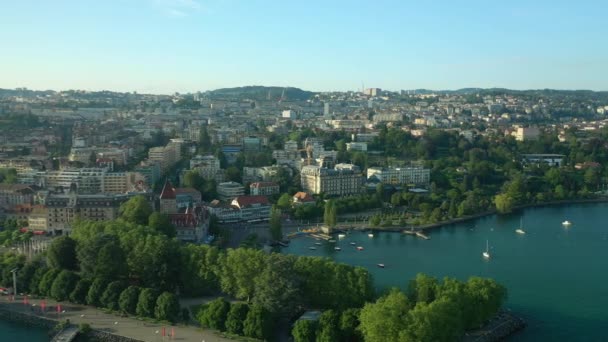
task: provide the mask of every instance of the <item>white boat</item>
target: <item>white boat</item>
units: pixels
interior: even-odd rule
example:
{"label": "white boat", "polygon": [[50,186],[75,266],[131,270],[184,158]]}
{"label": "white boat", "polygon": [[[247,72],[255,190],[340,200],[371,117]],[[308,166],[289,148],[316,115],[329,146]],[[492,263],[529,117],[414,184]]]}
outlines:
{"label": "white boat", "polygon": [[489,259],[490,257],[489,247],[489,243],[487,239],[486,244],[486,252],[485,250],[482,254],[484,258]]}
{"label": "white boat", "polygon": [[570,221],[566,220],[567,221],[563,221],[562,224],[562,225],[566,226],[570,226],[572,223]]}
{"label": "white boat", "polygon": [[363,251],[364,249],[365,248],[361,246],[357,246],[356,249],[359,251]]}
{"label": "white boat", "polygon": [[309,247],[310,250],[316,250],[317,248],[313,246]]}
{"label": "white boat", "polygon": [[370,233],[368,235],[369,238],[373,238],[374,236],[374,234]]}
{"label": "white boat", "polygon": [[337,242],[335,241],[337,240],[331,239],[329,240],[328,241],[328,242],[333,243]]}
{"label": "white boat", "polygon": [[350,242],[350,245],[354,246],[357,244],[354,242]]}
{"label": "white boat", "polygon": [[520,224],[519,228],[515,230],[516,233],[521,234],[526,234],[526,233],[523,229],[523,216],[520,220]]}
{"label": "white boat", "polygon": [[338,238],[341,239],[345,237],[347,235],[343,234],[338,234]]}
{"label": "white boat", "polygon": [[315,242],[315,245],[322,245],[322,243],[320,242]]}
{"label": "white boat", "polygon": [[385,268],[385,265],[381,263],[380,263],[376,265],[380,268]]}
{"label": "white boat", "polygon": [[334,250],[339,251],[341,251],[341,248],[339,247],[335,247]]}

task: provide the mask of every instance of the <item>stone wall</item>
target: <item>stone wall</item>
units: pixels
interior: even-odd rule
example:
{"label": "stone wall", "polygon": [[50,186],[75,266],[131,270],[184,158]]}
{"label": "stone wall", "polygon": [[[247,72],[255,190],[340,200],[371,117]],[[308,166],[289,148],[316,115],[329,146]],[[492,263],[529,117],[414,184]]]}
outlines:
{"label": "stone wall", "polygon": [[88,341],[101,342],[144,342],[139,340],[138,340],[105,332],[97,330],[93,330],[87,333]]}

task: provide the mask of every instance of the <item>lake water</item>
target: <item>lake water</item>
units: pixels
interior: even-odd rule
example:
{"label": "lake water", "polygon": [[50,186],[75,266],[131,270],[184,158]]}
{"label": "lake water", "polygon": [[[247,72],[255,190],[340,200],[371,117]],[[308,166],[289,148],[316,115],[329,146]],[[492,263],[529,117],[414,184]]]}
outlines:
{"label": "lake water", "polygon": [[[420,272],[441,278],[447,276],[466,280],[470,275],[494,278],[508,288],[509,296],[506,306],[524,318],[529,324],[527,328],[510,339],[512,341],[608,341],[608,204],[601,203],[530,209],[506,216],[492,216],[460,224],[456,224],[429,231],[430,241],[399,233],[376,233],[373,239],[363,232],[353,232],[335,243],[343,249],[335,252],[333,244],[325,243],[316,250],[308,250],[316,242],[308,237],[294,239],[285,252],[301,255],[313,255],[330,257],[337,261],[368,268],[374,276],[375,285],[380,288],[395,286],[405,288],[408,281]],[[490,260],[486,260],[481,256],[486,247],[488,239],[492,256]],[[524,235],[515,233],[523,216]],[[360,252],[350,245],[351,240],[366,249]],[[566,219],[573,224],[568,228],[560,224]],[[376,266],[381,262],[387,267],[382,269]]]}
{"label": "lake water", "polygon": [[45,329],[37,328],[21,324],[11,322],[1,321],[0,319],[0,341],[12,341],[35,342],[42,342],[49,341],[49,337]]}

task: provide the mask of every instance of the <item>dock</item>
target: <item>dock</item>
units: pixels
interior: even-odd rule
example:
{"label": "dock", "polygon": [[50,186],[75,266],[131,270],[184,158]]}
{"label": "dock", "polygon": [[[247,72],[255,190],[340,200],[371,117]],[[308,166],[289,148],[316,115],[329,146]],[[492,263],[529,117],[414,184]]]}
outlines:
{"label": "dock", "polygon": [[430,240],[430,237],[419,231],[407,230],[403,230],[402,233],[410,235],[412,235],[416,236],[425,240]]}

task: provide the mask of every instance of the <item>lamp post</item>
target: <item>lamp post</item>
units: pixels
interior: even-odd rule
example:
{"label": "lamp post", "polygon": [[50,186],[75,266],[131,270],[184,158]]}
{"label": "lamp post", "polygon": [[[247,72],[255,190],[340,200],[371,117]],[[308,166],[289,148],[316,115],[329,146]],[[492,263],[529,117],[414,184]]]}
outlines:
{"label": "lamp post", "polygon": [[19,271],[15,268],[16,269],[11,270],[11,272],[13,275],[13,297],[15,298],[17,294],[17,285],[16,272]]}

